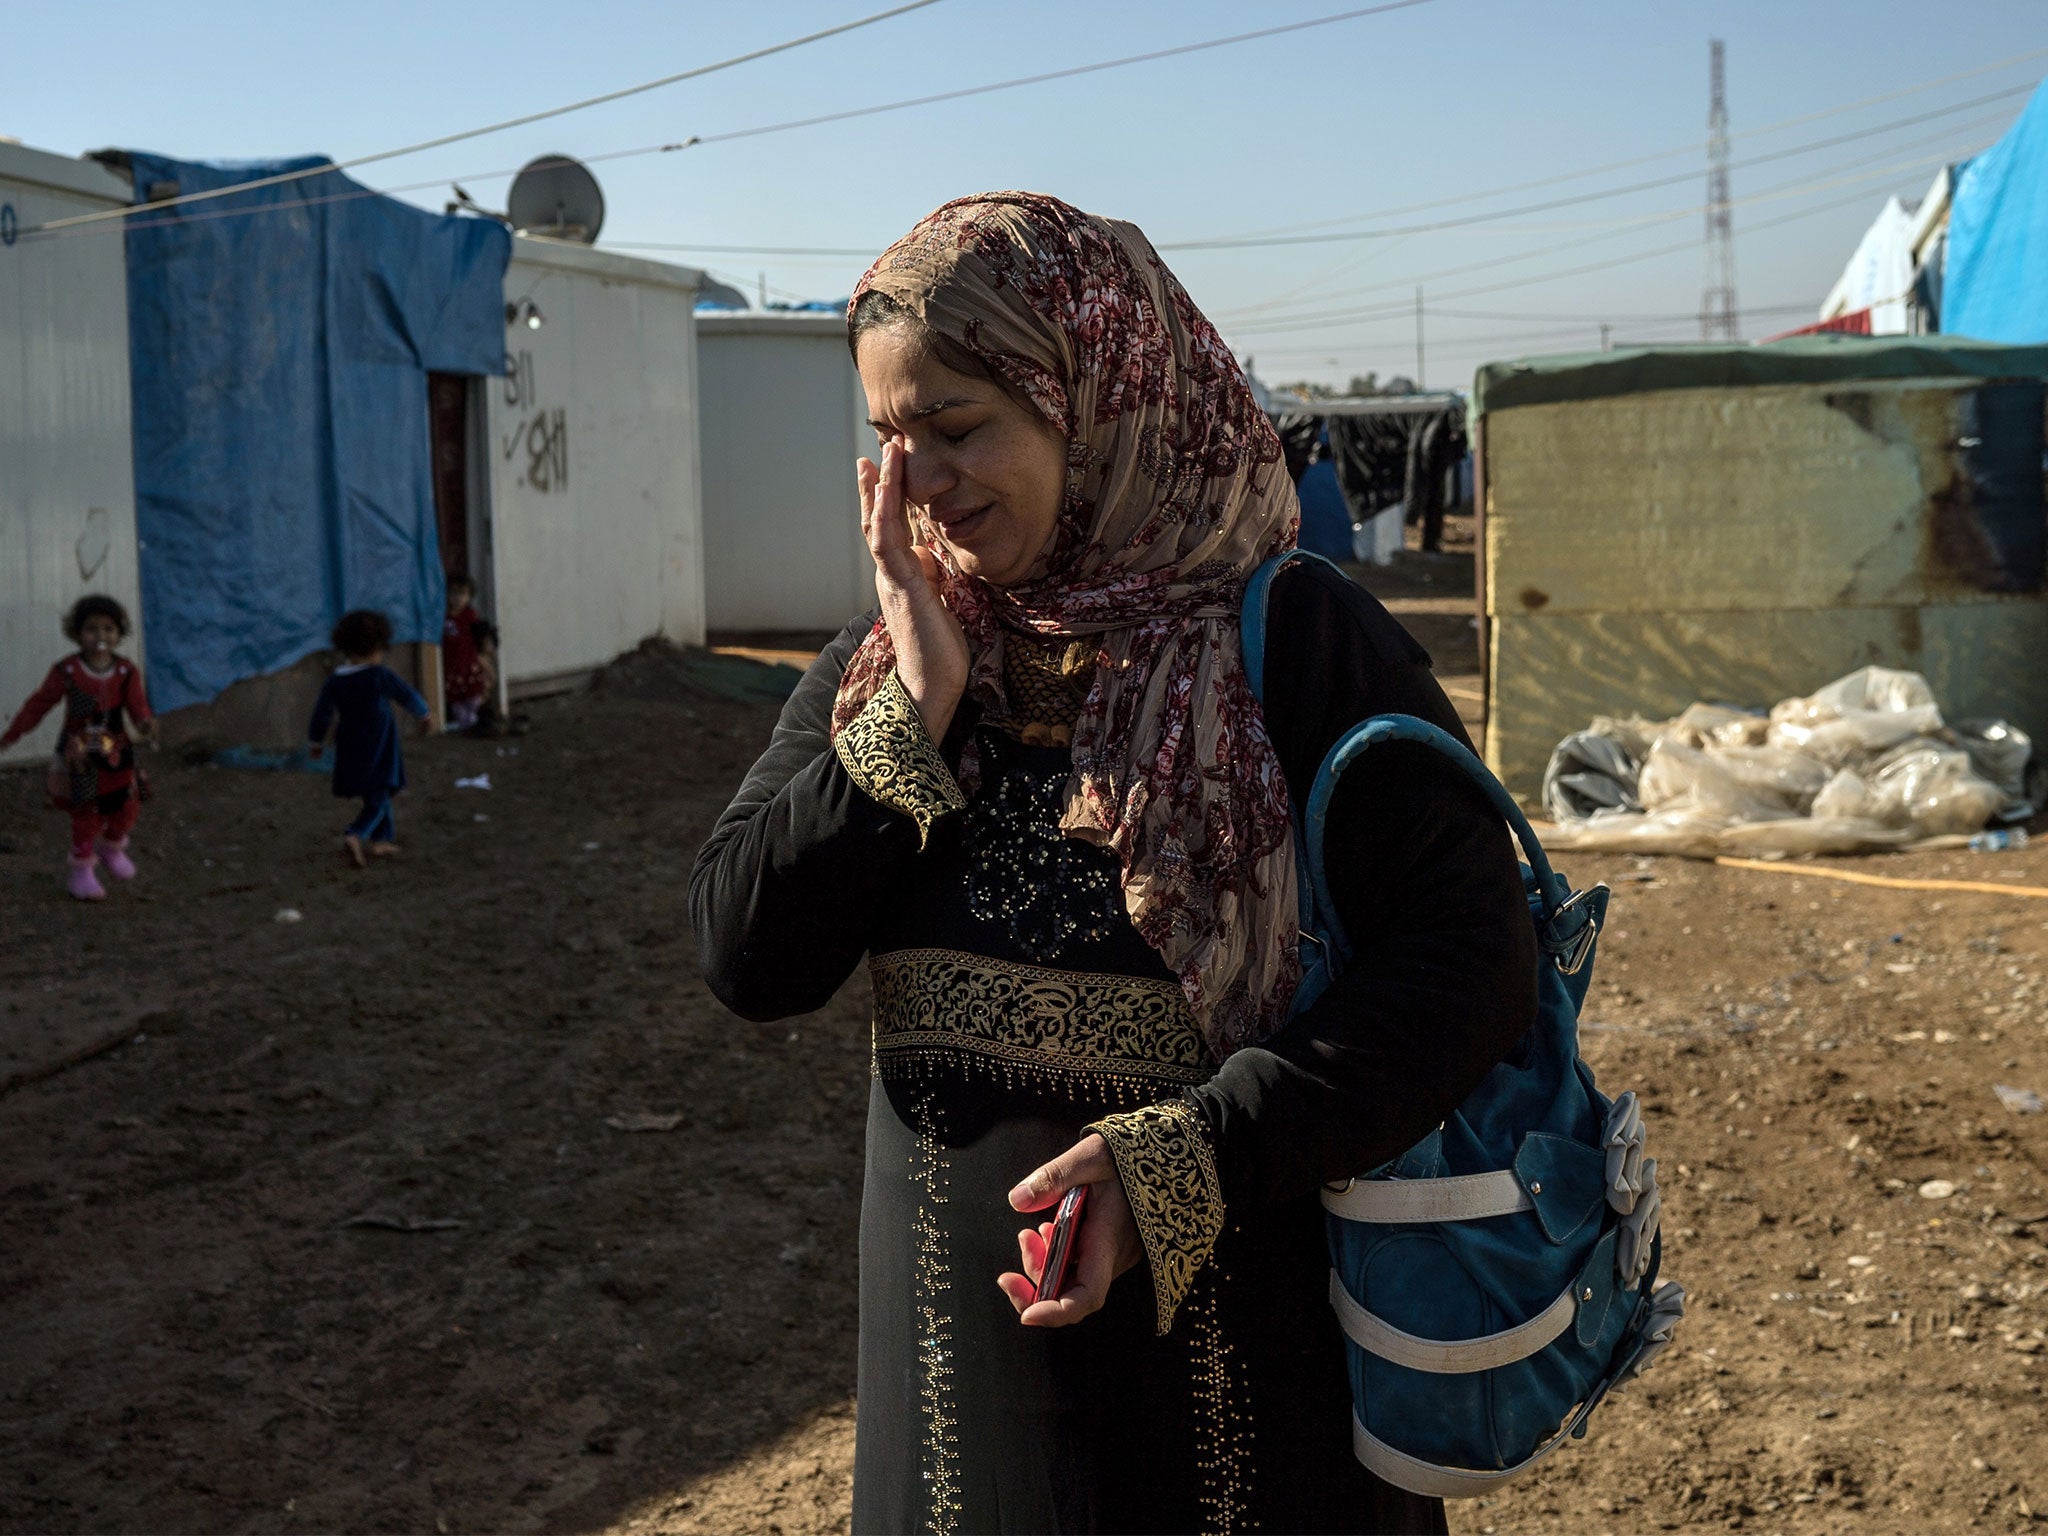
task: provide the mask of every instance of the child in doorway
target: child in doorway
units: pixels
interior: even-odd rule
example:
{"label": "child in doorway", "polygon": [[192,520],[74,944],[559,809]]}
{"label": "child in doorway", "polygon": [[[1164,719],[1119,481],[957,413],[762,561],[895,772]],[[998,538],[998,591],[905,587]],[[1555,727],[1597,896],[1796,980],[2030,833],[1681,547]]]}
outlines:
{"label": "child in doorway", "polygon": [[114,880],[131,880],[136,873],[128,842],[148,783],[135,765],[130,731],[153,746],[158,737],[139,669],[115,651],[131,627],[124,607],[110,596],[95,594],[80,598],[63,621],[64,634],[77,646],[77,653],[54,664],[41,686],[25,702],[0,739],[0,751],[30,732],[60,703],[64,706],[63,728],[47,775],[49,804],[71,816],[72,832],[66,887],[74,899],[99,900],[107,895],[95,872],[101,865]]}
{"label": "child in doorway", "polygon": [[493,695],[496,684],[496,632],[492,626],[478,615],[473,605],[476,592],[474,581],[464,572],[451,572],[446,579],[446,616],[442,641],[442,657],[450,729],[468,731],[493,718]]}
{"label": "child in doorway", "polygon": [[366,864],[365,851],[382,857],[397,852],[392,800],[406,782],[397,726],[390,707],[395,701],[424,722],[429,708],[417,692],[381,663],[393,637],[391,623],[380,611],[358,610],[344,614],[332,633],[332,644],[344,659],[324,683],[309,725],[310,752],[316,758],[323,752],[330,727],[334,730],[335,760],[332,784],[336,797],[361,799],[362,809],[344,832],[343,845],[348,860],[359,868]]}

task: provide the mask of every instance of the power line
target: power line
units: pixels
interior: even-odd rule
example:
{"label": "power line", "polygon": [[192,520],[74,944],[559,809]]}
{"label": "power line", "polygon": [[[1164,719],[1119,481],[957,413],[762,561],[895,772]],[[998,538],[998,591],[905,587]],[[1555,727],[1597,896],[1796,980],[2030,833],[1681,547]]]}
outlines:
{"label": "power line", "polygon": [[[1687,171],[1621,186],[1430,223],[1365,230],[1271,237],[1238,237],[1158,242],[1160,251],[1193,251],[1321,244],[1438,232],[1653,190],[1697,179],[1697,171]],[[1868,138],[2034,90],[2033,82],[1922,114],[1730,163],[1727,170],[1744,169]]]}
{"label": "power line", "polygon": [[[1214,317],[1223,329],[1234,334],[1265,334],[1320,327],[1334,323],[1360,323],[1392,313],[1405,317],[1410,309],[1405,303],[1390,310],[1383,306],[1321,314],[1281,316],[1274,323],[1251,326],[1235,324],[1221,311]],[[607,242],[614,248],[696,251],[714,250],[748,254],[772,251],[806,255],[872,256],[875,246],[836,248],[806,247],[712,247],[663,242]],[[1651,257],[1687,247],[1658,248],[1586,267],[1453,291],[1439,296],[1454,298],[1505,290]],[[1423,276],[1422,281],[1430,282],[1583,247],[1585,240],[1572,240],[1528,251],[1438,270]],[[1800,190],[1842,183],[1805,179],[1737,201],[1743,203],[1773,200]],[[274,210],[275,206],[267,204],[245,209],[223,209],[182,216],[189,221],[240,216]],[[348,192],[305,200],[297,206],[344,201],[383,194],[371,189],[355,189]],[[1358,293],[1412,286],[1416,279],[1412,276],[1344,291]],[[1693,208],[1666,214],[1647,216],[1642,222],[1645,227],[1693,216],[1700,210]],[[1890,166],[1854,180],[1862,182],[1928,162],[1910,162],[1904,166]],[[119,232],[116,228],[104,227],[70,230],[51,238]],[[1827,205],[1828,210],[1862,199],[1859,192],[1855,197]],[[418,184],[422,187],[443,185],[442,179]],[[1796,217],[1825,210],[1817,208],[1792,215]],[[1778,220],[1754,227],[1765,228],[1784,221]],[[467,176],[458,179],[479,180],[483,177]],[[1342,296],[1330,293],[1324,299]]]}
{"label": "power line", "polygon": [[[1592,341],[1596,332],[1611,329],[1607,323],[1597,322],[1541,331],[1461,336],[1431,343],[1432,356],[1441,352],[1462,357],[1478,351],[1499,355],[1498,349],[1576,338]],[[1261,358],[1320,358],[1341,367],[1345,357],[1383,357],[1391,361],[1407,343],[1400,336],[1335,346],[1238,349]],[[1691,346],[1695,339],[1682,334],[1666,336],[1638,336],[1612,340],[1608,349],[1666,342]],[[1652,322],[1631,322],[1655,329],[1692,330],[1698,326],[1698,314],[1694,312]],[[1748,310],[1743,314],[1761,316],[1779,311],[1812,314],[1819,306],[1815,303]]]}
{"label": "power line", "polygon": [[[695,252],[763,255],[871,257],[877,247],[771,247],[707,245],[676,242],[610,242],[615,248],[674,251],[685,254]],[[1420,281],[1427,283],[1448,276],[1455,276],[1583,247],[1587,240],[1575,239],[1530,251],[1445,269],[1421,276]],[[1819,176],[1799,179],[1734,201],[1732,207],[1777,200],[1809,189],[1824,189],[1846,184],[1830,171]],[[1304,323],[1319,323],[1330,317],[1319,315],[1282,317],[1283,322],[1270,325],[1234,326],[1229,323],[1227,313],[1221,312],[1215,318],[1224,329],[1241,333],[1258,334],[1304,328]],[[1889,165],[1850,180],[1859,184],[1935,163],[1945,163],[1949,157],[1945,155]],[[1645,217],[1634,227],[1644,228],[1694,217],[1703,210],[1698,206]],[[1412,314],[1412,305],[1403,304],[1346,313],[1358,313],[1376,319],[1382,313],[1406,318]],[[1414,286],[1418,278],[1408,277],[1365,286],[1348,292],[1365,292]],[[1522,280],[1512,283],[1458,291],[1464,293],[1499,291],[1500,286],[1517,287]],[[1847,169],[1881,156],[1869,156],[1860,161],[1853,160],[1833,170]],[[1593,239],[1609,238],[1634,231],[1625,228]],[[1681,249],[1690,247],[1673,247],[1642,254],[1665,254],[1667,249]],[[1946,137],[1951,130],[1945,130],[1938,138]],[[1859,193],[1851,201],[1859,200],[1864,194]],[[1974,122],[1965,128],[1981,126]],[[1681,179],[1690,180],[1694,172]],[[1443,313],[1433,309],[1429,313]],[[1910,126],[1903,123],[1892,126]]]}
{"label": "power line", "polygon": [[[1529,286],[1573,276],[1579,276],[1657,257],[1696,251],[1696,243],[1690,240],[1676,244],[1498,283],[1478,286],[1452,292],[1444,297],[1465,297]],[[1861,201],[1862,193],[1816,205],[1750,226],[1752,233],[1776,227]],[[1328,316],[1314,322],[1291,325],[1283,329],[1317,329],[1344,321],[1344,316]],[[1357,317],[1363,319],[1385,318],[1388,312],[1384,309]]]}
{"label": "power line", "polygon": [[[1458,351],[1472,347],[1531,342],[1556,337],[1585,335],[1599,328],[1621,324],[1651,328],[1697,326],[1698,316],[1696,311],[1663,315],[1595,315],[1550,317],[1553,323],[1544,329],[1444,335],[1431,331],[1430,353]],[[1819,308],[1818,300],[1803,303],[1752,307],[1738,312],[1739,318],[1762,318],[1811,313]],[[1260,356],[1329,356],[1331,347],[1251,348]],[[1390,331],[1384,336],[1342,345],[1349,347],[1369,346],[1376,350],[1390,350],[1407,344],[1400,332]],[[1385,325],[1412,326],[1411,316],[1384,316]],[[1451,317],[1455,312],[1429,308],[1425,314],[1432,320]],[[1560,328],[1554,324],[1562,319],[1579,322]]]}
{"label": "power line", "polygon": [[[618,249],[668,251],[684,254],[696,253],[796,257],[837,257],[870,258],[882,248],[877,244],[839,247],[726,244],[692,242],[606,241],[608,247]],[[1912,125],[1925,119],[1915,118],[1886,125],[1882,128],[1784,151],[1742,163],[1746,165],[1762,164],[1768,159],[1786,158],[1797,154],[1831,147],[1879,132]],[[1612,230],[1608,236],[1594,236],[1601,238],[1694,216],[1703,211],[1705,204],[1676,211],[1644,215],[1620,222],[1626,227]],[[1436,275],[1454,275],[1517,260],[1527,259],[1544,252],[1540,251],[1490,259],[1470,267],[1450,268]],[[1930,142],[1949,137],[1954,131],[1967,131],[2004,118],[2002,113],[1995,119],[1978,120],[1916,142]],[[1588,201],[1643,190],[1643,187],[1625,187],[1609,192],[1585,195],[1575,201]],[[1413,286],[1411,278],[1344,291],[1361,292],[1390,287]],[[1849,161],[1835,169],[1847,169],[1894,152],[1899,146],[1895,146],[1876,155]],[[1428,232],[1442,232],[1452,225],[1432,225],[1388,234],[1408,234]],[[1694,180],[1697,172],[1688,173],[1646,185],[1658,186]],[[1545,250],[1577,248],[1584,240],[1575,239]],[[1262,304],[1227,312],[1240,315],[1270,307]],[[1481,222],[1497,216],[1488,215],[1478,219],[1457,221],[1458,225]],[[1162,243],[1158,249],[1188,249],[1186,245]],[[488,179],[482,176],[464,176],[456,179],[468,181]],[[2000,92],[1997,97],[2010,96],[2015,92]],[[1738,205],[1751,199],[1740,199]],[[428,185],[441,185],[438,180]],[[1809,184],[1802,182],[1793,185],[1800,186]],[[1511,213],[1523,210],[1507,210]]]}
{"label": "power line", "polygon": [[[705,267],[701,270],[710,278],[743,293],[752,282],[758,281],[742,274]],[[799,303],[811,302],[809,296],[771,284],[762,283],[761,287],[765,292],[783,300]]]}
{"label": "power line", "polygon": [[[665,153],[988,94],[1250,42],[1429,4],[1435,0],[1385,0],[1382,4],[1342,11],[1282,25],[950,91],[820,115],[585,156],[586,163],[595,164]],[[24,238],[76,225],[118,218],[355,167],[515,126],[722,68],[881,20],[939,0],[917,0],[917,3],[732,60],[584,102],[417,145],[209,191],[49,222],[21,232]],[[612,241],[612,248],[724,254],[803,256],[872,256],[880,247],[784,247]],[[442,186],[448,181],[482,182],[516,174],[514,168],[471,173],[388,189],[367,189],[316,201],[336,201]]]}
{"label": "power line", "polygon": [[[1319,328],[1332,324],[1362,323],[1406,315],[1406,308],[1388,301],[1380,304],[1338,310],[1280,316],[1269,322],[1249,323],[1220,320],[1215,322],[1223,332],[1233,335],[1260,335]],[[1536,252],[1444,270],[1438,277],[1463,274],[1580,248],[1575,244],[1548,246]],[[1447,291],[1439,297],[1457,298],[1507,290],[1549,279],[1545,273],[1534,277]],[[1691,249],[1691,245],[1672,245],[1630,255],[1621,261]],[[1831,205],[1845,207],[1850,200]]]}
{"label": "power line", "polygon": [[[1584,248],[1587,244],[1632,233],[1631,229],[1619,229],[1606,234],[1554,243],[1534,249],[1320,295],[1322,301],[1413,286],[1417,281],[1434,284],[1446,277],[1463,275]],[[1878,154],[1844,162],[1818,175],[1801,178],[1734,200],[1732,207],[1781,200],[1787,196],[1873,180],[1957,158],[1954,153],[1887,165],[1865,175],[1845,180],[1836,174],[1911,145],[1897,145]],[[1219,326],[1247,328],[1244,323],[1274,306],[1261,305],[1235,311],[1219,311],[1210,316]],[[1686,220],[1705,211],[1705,204],[1643,217],[1637,229]],[[1979,120],[1912,143],[1934,143],[1949,138],[1950,134],[1989,127],[2004,120],[2002,113],[1995,118]],[[1315,320],[1323,310],[1285,312],[1268,318],[1274,321]],[[1390,312],[1404,312],[1406,307],[1390,299],[1382,306]]]}
{"label": "power line", "polygon": [[[1346,232],[1297,240],[1257,241],[1187,241],[1158,243],[1159,250],[1231,249],[1264,244],[1309,244],[1443,232],[1451,229],[1501,220],[1519,215],[1651,190],[1694,180],[1698,172],[1688,172],[1568,198],[1446,221],[1376,231]],[[1827,139],[1764,154],[1736,163],[1734,169],[1746,168],[1814,152],[1909,127],[1992,101],[2004,100],[2035,89],[2031,83],[1931,111]],[[819,246],[754,245],[681,242],[645,242],[613,241],[605,243],[615,248],[700,253],[795,257],[871,257],[881,248],[877,245],[829,247]],[[1636,222],[1647,225],[1681,217],[1689,217],[1701,212],[1704,205],[1671,215],[1648,215]],[[1054,77],[1036,76],[951,94],[974,94]],[[771,129],[746,130],[739,134],[702,136],[687,142],[691,144],[704,144]],[[658,151],[637,149],[590,157],[593,163]],[[1112,67],[1132,60],[1115,60],[1060,73],[1073,73]],[[820,119],[805,119],[771,126],[775,129],[807,125]],[[860,109],[860,113],[889,110],[912,103],[895,103],[876,108]],[[485,180],[499,172],[460,177],[466,181]],[[1471,194],[1469,198],[1447,200],[1452,201],[1474,200],[1492,194]],[[1227,39],[1191,47],[1218,46]],[[917,98],[918,103],[946,98]],[[1160,55],[1142,55],[1138,59],[1150,59]],[[1404,286],[1400,282],[1377,286]],[[1264,34],[1244,34],[1248,38]],[[1790,119],[1795,123],[1806,119]]]}
{"label": "power line", "polygon": [[[1066,70],[1002,81],[933,96],[914,98],[822,117],[806,118],[723,134],[695,138],[682,144],[670,144],[616,152],[589,157],[593,160],[606,160],[678,149],[693,144],[714,142],[811,125],[848,116],[859,116],[901,109],[959,97],[977,95],[1082,74],[1228,45],[1410,7],[1428,2],[1428,0],[1399,0],[1399,3],[1381,5],[1343,12],[1277,27],[1141,54],[1079,66]],[[839,247],[795,246],[694,245],[681,242],[630,242],[612,241],[605,244],[616,249],[661,250],[718,254],[753,254],[782,256],[792,258],[816,257],[821,258],[870,257],[878,247],[874,245]],[[1939,80],[1926,82],[1841,107],[1829,108],[1750,131],[1739,137],[1747,137],[1780,130],[1801,123],[1867,106],[2007,66],[2048,52],[2045,48],[2029,54],[2022,54]],[[724,68],[769,52],[781,51],[812,40],[866,25],[920,7],[916,5],[906,5],[846,25],[736,59],[630,89],[643,90],[718,68]],[[1967,102],[1940,111],[1879,126],[1854,134],[1753,158],[1748,164],[1756,164],[1768,159],[1810,152],[1852,139],[1899,128],[1975,104]],[[1542,249],[1446,269],[1432,276],[1438,277],[1449,276],[1520,261],[1531,260],[1554,251],[1578,248],[1584,241],[1575,240]],[[144,205],[85,217],[104,218],[164,207],[205,197],[224,196],[231,192],[248,190],[268,183],[251,182],[185,198],[165,200],[153,205]],[[1532,186],[1594,174],[1620,166],[1658,158],[1678,151],[1669,151],[1580,172],[1564,173],[1520,186]],[[312,168],[292,176],[322,174],[329,170],[340,170],[376,159],[390,158],[428,146],[414,146],[407,148],[333,165]],[[306,199],[305,203],[345,201],[352,198],[386,195],[382,190],[362,188],[320,199]],[[536,114],[513,122],[530,122],[542,117],[573,110],[604,100],[614,99],[629,92],[614,92],[608,97],[592,98],[590,102],[575,103],[546,114]],[[225,209],[211,213],[192,215],[192,219],[237,216],[245,213],[269,211],[272,204],[249,209]],[[1497,291],[1501,288],[1521,286],[1525,283],[1549,280],[1548,276],[1541,276],[1477,289],[1458,290],[1462,293]],[[466,174],[456,179],[482,181],[513,174],[510,170]],[[436,178],[430,181],[384,190],[403,191],[421,190],[442,185],[447,178]],[[1403,279],[1398,281],[1366,286],[1349,292],[1369,292],[1377,289],[1412,285],[1413,279]],[[1680,214],[1647,216],[1640,224],[1646,226],[1688,216],[1697,209]],[[1505,188],[1486,193],[1467,194],[1458,198],[1439,200],[1439,203],[1482,199],[1513,188]],[[502,124],[434,141],[438,144],[493,131],[508,124]],[[1997,92],[1980,100],[2000,99],[2018,92]],[[1634,260],[1663,252],[1641,253],[1621,260]],[[1620,195],[1630,189],[1616,189],[1596,196]],[[98,233],[102,231],[82,229],[65,233]],[[1249,306],[1246,313],[1253,309],[1265,309],[1267,305]],[[936,3],[936,0],[919,0],[920,5]],[[1506,217],[1512,210],[1489,217]],[[1689,180],[1688,174],[1671,180]],[[38,231],[23,231],[24,238]],[[37,229],[50,229],[55,225],[44,225]],[[68,220],[61,223],[75,223],[80,221]],[[1326,299],[1337,295],[1322,295]],[[1757,199],[1742,199],[1746,202]]]}
{"label": "power line", "polygon": [[[1430,356],[1440,358],[1444,355],[1459,356],[1475,350],[1489,351],[1502,347],[1516,348],[1531,344],[1588,336],[1596,329],[1592,325],[1543,331],[1460,337],[1445,340],[1433,337],[1430,343]],[[1308,355],[1330,357],[1329,349],[1259,349],[1259,355],[1271,357]],[[1398,355],[1395,349],[1408,345],[1407,340],[1371,342],[1371,352],[1392,358]],[[1697,325],[1697,314],[1686,317],[1686,324]]]}
{"label": "power line", "polygon": [[[1622,326],[1650,329],[1697,326],[1697,311],[1665,314],[1605,314],[1563,315],[1528,319],[1530,329],[1456,333],[1431,331],[1431,353],[1484,344],[1517,343],[1562,335],[1580,335]],[[1402,328],[1412,326],[1412,315],[1389,315],[1363,323],[1386,328],[1375,335],[1337,344],[1338,349],[1365,347],[1391,349],[1406,345]],[[1818,300],[1798,303],[1754,306],[1738,311],[1738,318],[1761,320],[1816,312]],[[1247,348],[1261,356],[1330,355],[1331,344],[1319,346],[1265,347]],[[1433,308],[1425,310],[1431,322],[1459,318],[1468,313]],[[1498,314],[1498,319],[1514,323],[1523,317]]]}
{"label": "power line", "polygon": [[[691,135],[683,139],[585,156],[593,164],[684,150],[990,94],[1275,37],[1428,4],[1435,0],[1387,0],[1380,4],[1178,46],[947,91],[716,133]],[[642,243],[638,248],[724,251],[735,254],[873,254],[876,247],[844,250],[817,247],[777,248]],[[473,174],[459,179],[480,181],[512,173],[502,171]]]}
{"label": "power line", "polygon": [[548,109],[333,164],[305,168],[226,187],[45,222],[22,234],[29,234],[171,208],[397,158],[547,120],[697,78],[812,44],[937,4],[941,0],[908,0],[887,10],[712,63]]}
{"label": "power line", "polygon": [[[1524,287],[1604,270],[1660,256],[1697,251],[1697,242],[1689,241],[1498,283],[1475,286],[1439,295],[1444,298],[1460,298]],[[1231,335],[1268,334],[1307,329],[1325,329],[1332,325],[1386,319],[1407,313],[1404,307],[1383,305],[1361,311],[1339,312],[1304,318],[1287,323],[1249,327],[1224,327]],[[1846,198],[1815,205],[1748,226],[1752,233],[1775,227],[1860,202],[1866,195],[1859,191]]]}
{"label": "power line", "polygon": [[986,84],[722,133],[694,136],[670,148],[685,148],[788,131],[982,95],[1279,36],[1427,4],[1433,0],[1388,0],[1381,4],[1179,46]]}
{"label": "power line", "polygon": [[[1708,149],[1705,140],[1577,170],[1557,173],[1520,182],[1384,209],[1243,232],[1247,236],[1288,234],[1366,220],[1388,218],[1512,194],[1604,174]],[[1842,115],[1996,71],[2048,55],[2048,47],[2004,58],[1972,69],[1914,84],[1861,100],[1819,110],[1729,135],[1731,142],[1763,136],[1827,118]]]}
{"label": "power line", "polygon": [[[1642,313],[1638,312],[1619,312],[1551,314],[1443,309],[1433,307],[1428,311],[1433,318],[1543,323],[1580,322],[1591,324],[1606,323],[1691,323],[1697,320],[1697,312]],[[1763,306],[1744,306],[1737,311],[1739,317],[1795,313],[1817,307],[1814,302]]]}

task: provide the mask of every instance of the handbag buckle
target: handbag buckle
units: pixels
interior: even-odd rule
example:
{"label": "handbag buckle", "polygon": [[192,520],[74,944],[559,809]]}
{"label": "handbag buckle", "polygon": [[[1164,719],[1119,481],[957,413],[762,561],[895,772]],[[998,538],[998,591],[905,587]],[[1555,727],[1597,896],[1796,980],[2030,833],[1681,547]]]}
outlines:
{"label": "handbag buckle", "polygon": [[1553,939],[1545,945],[1552,950],[1553,962],[1560,973],[1568,976],[1577,974],[1588,962],[1598,936],[1599,920],[1595,912],[1579,910],[1598,894],[1605,894],[1609,888],[1603,884],[1597,884],[1584,891],[1573,893],[1558,907],[1546,924],[1549,935],[1569,926],[1568,918],[1577,918],[1578,925],[1560,942]]}

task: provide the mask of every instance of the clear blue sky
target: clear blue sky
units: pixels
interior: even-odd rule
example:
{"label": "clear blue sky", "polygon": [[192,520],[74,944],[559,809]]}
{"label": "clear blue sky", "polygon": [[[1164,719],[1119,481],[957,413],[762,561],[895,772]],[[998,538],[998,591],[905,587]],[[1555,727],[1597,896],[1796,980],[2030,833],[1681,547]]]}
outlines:
{"label": "clear blue sky", "polygon": [[[1971,0],[1935,7],[1896,0],[1712,0],[1677,6],[1630,0],[1431,0],[1414,8],[1250,44],[942,105],[597,166],[610,206],[604,241],[880,248],[940,200],[980,188],[1029,186],[1138,222],[1159,243],[1368,215],[1701,143],[1705,136],[1708,38],[1727,40],[1739,292],[1749,336],[1809,319],[1888,193],[1919,197],[1940,160],[1993,140],[2025,101],[2018,95],[1746,170],[1741,160],[1952,106],[2048,75],[2048,55],[1768,135],[1743,133],[2048,47],[2048,5],[2039,0]],[[175,8],[118,3],[8,7],[0,132],[64,154],[118,145],[207,160],[365,154],[683,69],[880,9],[886,0],[787,0],[780,5],[355,0],[345,7],[232,0]],[[1460,229],[1335,245],[1168,254],[1189,289],[1268,380],[1414,372],[1413,316],[1356,311],[1426,301],[1427,383],[1461,385],[1485,357],[1596,345],[1602,316],[1619,339],[1694,336],[1702,281],[1703,152],[1695,150],[1631,169],[1352,227],[1455,217],[1686,172],[1676,185]],[[1344,0],[1038,0],[946,0],[930,9],[782,56],[561,119],[364,169],[371,186],[459,179],[484,202],[501,207],[509,170],[546,151],[582,157],[965,86],[1327,14]],[[843,296],[863,259],[674,252],[672,258],[787,298]],[[1525,280],[1683,241],[1686,249],[1580,276]],[[1754,227],[1829,201],[1848,205],[1770,228]],[[438,208],[442,186],[405,195]]]}

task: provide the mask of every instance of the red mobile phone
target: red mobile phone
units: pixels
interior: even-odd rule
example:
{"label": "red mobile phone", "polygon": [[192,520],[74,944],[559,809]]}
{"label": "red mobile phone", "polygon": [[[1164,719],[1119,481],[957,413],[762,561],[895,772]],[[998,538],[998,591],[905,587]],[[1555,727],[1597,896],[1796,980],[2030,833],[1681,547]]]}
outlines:
{"label": "red mobile phone", "polygon": [[1078,1228],[1086,1199],[1087,1185],[1077,1185],[1066,1192],[1057,1209],[1037,1292],[1037,1300],[1056,1300],[1061,1292],[1073,1246],[1074,1233]]}

